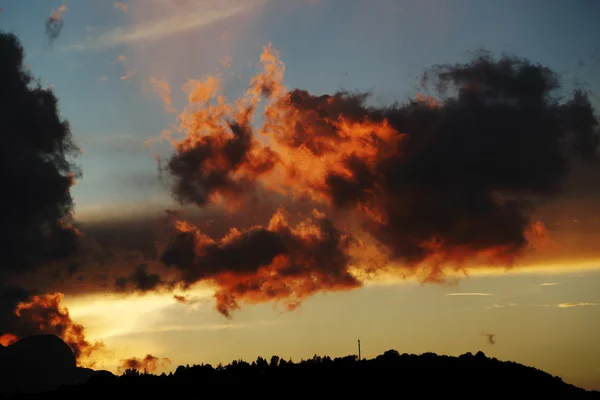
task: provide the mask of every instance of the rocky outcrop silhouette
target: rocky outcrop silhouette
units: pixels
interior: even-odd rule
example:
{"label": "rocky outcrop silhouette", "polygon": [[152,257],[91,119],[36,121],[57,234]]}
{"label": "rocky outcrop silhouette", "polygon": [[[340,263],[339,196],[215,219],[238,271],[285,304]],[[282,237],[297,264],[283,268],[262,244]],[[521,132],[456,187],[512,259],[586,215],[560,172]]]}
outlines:
{"label": "rocky outcrop silhouette", "polygon": [[5,395],[17,393],[36,393],[57,390],[60,386],[77,384],[85,382],[97,372],[90,369],[77,367],[76,360],[72,350],[65,342],[55,335],[34,335],[22,339],[9,346],[0,348],[0,376],[2,383],[0,387],[0,395]]}

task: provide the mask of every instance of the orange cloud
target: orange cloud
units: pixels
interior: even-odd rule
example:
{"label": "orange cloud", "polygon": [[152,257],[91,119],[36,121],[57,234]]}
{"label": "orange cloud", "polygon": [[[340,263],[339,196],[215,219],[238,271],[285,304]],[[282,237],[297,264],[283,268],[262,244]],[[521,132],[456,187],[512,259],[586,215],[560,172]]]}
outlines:
{"label": "orange cloud", "polygon": [[123,55],[118,55],[114,61],[108,61],[108,64],[112,65],[119,64],[123,67],[124,71],[124,75],[122,75],[120,79],[124,80],[132,78],[137,74],[138,68],[132,68],[129,66],[129,62],[127,58]]}
{"label": "orange cloud", "polygon": [[133,68],[135,69],[130,69],[126,70],[124,75],[122,77],[121,75],[121,80],[124,80],[129,79],[133,77],[137,74],[137,68]]}
{"label": "orange cloud", "polygon": [[5,346],[11,345],[11,344],[15,343],[18,339],[18,337],[10,333],[5,334],[1,335],[0,336],[0,345]]}
{"label": "orange cloud", "polygon": [[350,237],[339,234],[327,219],[307,219],[298,223],[295,227],[290,226],[283,210],[279,210],[273,216],[266,227],[256,226],[247,230],[232,229],[218,241],[208,237],[195,227],[183,221],[176,225],[179,232],[163,255],[163,259],[167,264],[176,266],[181,272],[185,283],[190,284],[202,280],[210,280],[216,284],[217,310],[229,318],[232,311],[240,307],[239,300],[250,303],[258,303],[266,301],[282,301],[287,310],[293,310],[304,298],[321,290],[342,290],[362,285],[349,272],[347,250],[352,243]]}
{"label": "orange cloud", "polygon": [[65,5],[61,5],[52,12],[50,17],[49,18],[57,21],[62,19],[62,14],[67,11],[67,7]]}
{"label": "orange cloud", "polygon": [[166,107],[166,111],[170,113],[177,113],[177,110],[173,107],[173,103],[172,99],[171,90],[168,82],[160,80],[155,77],[151,77],[150,82],[153,88],[159,95],[163,101]]}
{"label": "orange cloud", "polygon": [[[529,251],[542,252],[560,249],[543,222],[534,217],[532,195],[544,200],[559,192],[568,168],[562,139],[575,129],[588,136],[594,127],[574,126],[570,116],[592,107],[578,92],[573,100],[556,106],[553,97],[557,78],[544,68],[513,57],[496,60],[484,54],[465,64],[436,66],[429,71],[438,96],[409,99],[406,103],[377,108],[367,104],[369,94],[342,92],[317,96],[300,89],[289,90],[283,82],[285,66],[274,47],[266,45],[260,57],[261,67],[242,96],[231,102],[222,94],[223,83],[219,75],[187,82],[188,106],[178,115],[178,126],[163,136],[175,149],[160,171],[169,177],[176,200],[199,207],[222,206],[232,213],[253,213],[257,204],[270,196],[280,196],[292,204],[309,204],[322,210],[295,223],[278,210],[267,224],[233,228],[218,240],[185,221],[178,222],[176,235],[161,259],[179,270],[184,285],[206,280],[216,285],[217,310],[227,316],[244,302],[280,301],[291,310],[305,298],[321,290],[348,289],[361,286],[359,275],[391,270],[402,276],[416,274],[427,282],[444,282],[448,273],[478,266],[512,266]],[[540,82],[536,93],[525,92],[534,74]],[[572,157],[584,157],[581,147],[568,149]],[[263,118],[260,126],[253,123],[259,112]],[[507,95],[507,81],[516,89]],[[535,114],[526,104],[536,103]],[[444,92],[454,87],[454,97]],[[536,73],[520,73],[523,68]]]}
{"label": "orange cloud", "polygon": [[101,342],[92,342],[87,339],[85,329],[82,325],[75,323],[71,318],[67,309],[60,304],[63,298],[63,293],[56,293],[34,296],[29,301],[19,303],[14,311],[19,320],[20,324],[18,332],[3,335],[4,340],[15,339],[19,335],[25,336],[33,334],[53,334],[59,337],[69,345],[73,351],[76,359],[79,365],[84,365],[91,366],[95,363],[92,357],[97,351],[103,350],[104,346]]}

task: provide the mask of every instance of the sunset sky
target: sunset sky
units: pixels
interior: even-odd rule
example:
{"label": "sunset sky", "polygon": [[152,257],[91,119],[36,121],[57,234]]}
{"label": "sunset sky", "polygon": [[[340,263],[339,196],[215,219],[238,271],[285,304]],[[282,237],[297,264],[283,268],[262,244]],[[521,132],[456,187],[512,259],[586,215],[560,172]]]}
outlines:
{"label": "sunset sky", "polygon": [[[255,90],[274,96],[297,87],[315,96],[346,90],[373,94],[367,103],[380,108],[430,94],[418,88],[420,76],[432,65],[469,62],[470,52],[484,48],[496,55],[513,54],[558,72],[565,97],[576,87],[600,94],[600,3],[595,1],[361,0],[147,0],[108,1],[0,0],[0,29],[15,34],[24,46],[25,62],[44,87],[53,87],[63,117],[70,122],[72,135],[83,151],[76,161],[83,173],[71,190],[76,224],[89,242],[82,266],[59,275],[50,266],[10,279],[10,283],[47,293],[65,293],[62,302],[73,322],[84,326],[88,342],[104,342],[104,348],[89,354],[96,368],[117,372],[122,360],[149,354],[171,360],[156,371],[171,371],[181,364],[229,362],[239,358],[249,361],[274,354],[296,360],[316,354],[338,356],[356,353],[356,342],[360,337],[363,356],[371,358],[393,347],[401,353],[433,352],[454,355],[482,350],[489,356],[537,367],[581,387],[600,390],[600,189],[600,167],[579,166],[561,182],[561,192],[548,197],[533,212],[530,245],[524,255],[492,267],[486,261],[458,271],[448,269],[445,283],[424,282],[425,278],[438,278],[430,267],[380,268],[378,276],[366,276],[368,268],[355,266],[358,278],[336,269],[341,257],[328,247],[307,248],[327,262],[319,288],[288,297],[260,290],[236,297],[241,308],[228,307],[227,289],[238,288],[246,274],[218,276],[210,262],[222,258],[244,271],[243,260],[216,251],[205,259],[207,271],[193,271],[175,286],[160,286],[178,271],[159,262],[171,232],[165,226],[166,210],[186,210],[176,218],[190,222],[216,240],[235,227],[243,231],[257,225],[281,228],[276,212],[281,204],[290,214],[290,221],[324,213],[336,221],[336,227],[357,228],[359,219],[317,199],[320,188],[304,193],[311,201],[292,199],[291,193],[315,183],[322,167],[300,166],[296,177],[285,178],[278,193],[279,175],[261,175],[270,154],[257,151],[232,180],[204,203],[197,196],[187,204],[177,202],[174,196],[189,197],[191,188],[173,189],[167,179],[160,180],[156,155],[163,166],[174,153],[173,145],[159,139],[183,121],[212,122],[210,113],[189,106],[189,96],[181,89],[190,79],[198,97],[212,90],[210,77],[220,77],[222,93],[230,102]],[[496,243],[501,234],[483,233],[476,235],[493,242],[478,254],[499,260],[514,242]],[[326,225],[293,228],[285,239],[302,246],[308,234],[323,235]],[[65,26],[51,43],[43,24],[61,5],[60,16]],[[252,181],[261,183],[260,205],[237,194]],[[442,248],[441,264],[460,258],[463,248]],[[292,150],[282,147],[275,151],[289,164],[304,162]],[[389,126],[377,121],[368,126],[389,142]],[[152,290],[133,290],[136,267],[145,280]],[[268,118],[259,106],[253,126],[258,130]],[[189,158],[180,155],[180,176],[186,176]],[[338,159],[328,153],[311,161],[330,160],[334,172]],[[363,254],[380,263],[382,255],[368,247]],[[430,210],[424,205],[413,216],[426,219]],[[275,146],[268,139],[256,133],[256,143]],[[173,104],[165,104],[165,87],[169,89]],[[592,93],[590,102],[597,111],[600,101]],[[195,144],[178,142],[183,153]],[[538,154],[518,155],[537,161]],[[273,268],[287,261],[276,257]],[[235,232],[220,243],[236,240]],[[495,343],[489,343],[487,334],[494,334]],[[365,158],[371,149],[361,145]]]}

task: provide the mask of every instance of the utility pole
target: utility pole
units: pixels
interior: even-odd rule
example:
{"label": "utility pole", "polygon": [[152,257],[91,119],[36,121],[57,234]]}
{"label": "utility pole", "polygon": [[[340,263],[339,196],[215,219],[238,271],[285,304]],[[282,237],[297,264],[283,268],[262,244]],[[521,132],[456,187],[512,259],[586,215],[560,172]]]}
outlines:
{"label": "utility pole", "polygon": [[358,359],[360,362],[361,358],[361,350],[360,339],[358,339]]}

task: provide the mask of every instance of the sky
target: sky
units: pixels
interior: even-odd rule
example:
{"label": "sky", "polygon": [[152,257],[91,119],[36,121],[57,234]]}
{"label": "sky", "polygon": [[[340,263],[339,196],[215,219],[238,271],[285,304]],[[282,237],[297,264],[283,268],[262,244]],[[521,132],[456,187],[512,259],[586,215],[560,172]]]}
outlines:
{"label": "sky", "polygon": [[[481,47],[496,55],[513,54],[554,70],[563,82],[562,94],[569,96],[575,87],[590,90],[591,105],[597,108],[600,85],[599,4],[591,0],[565,1],[387,0],[177,0],[81,1],[30,0],[0,2],[0,29],[16,34],[24,47],[27,67],[59,100],[60,114],[68,120],[75,143],[83,150],[76,160],[82,172],[71,189],[77,226],[90,239],[83,268],[51,281],[43,268],[21,278],[46,293],[65,293],[61,301],[73,322],[84,326],[88,343],[103,342],[103,348],[87,354],[97,367],[117,371],[123,359],[148,355],[170,359],[156,371],[173,370],[178,364],[213,363],[272,356],[297,359],[319,354],[334,356],[353,354],[360,337],[363,357],[373,357],[391,348],[408,353],[432,352],[455,355],[482,350],[489,356],[535,366],[581,387],[600,390],[599,293],[600,276],[598,170],[576,164],[575,172],[562,181],[563,192],[551,196],[535,192],[538,183],[554,177],[550,158],[515,152],[491,187],[518,191],[513,174],[501,181],[500,175],[515,170],[530,190],[547,200],[536,206],[532,231],[537,248],[514,261],[487,268],[486,261],[506,260],[523,232],[502,242],[502,229],[487,224],[521,220],[507,209],[501,218],[482,213],[481,219],[465,223],[489,228],[471,237],[480,257],[493,256],[468,268],[450,269],[451,280],[436,284],[438,259],[427,258],[429,267],[417,267],[357,280],[343,268],[330,272],[344,261],[343,235],[314,247],[307,237],[316,231],[318,239],[342,226],[352,230],[360,219],[336,209],[344,186],[332,186],[324,196],[334,203],[319,203],[321,184],[313,179],[325,167],[335,171],[341,160],[327,153],[312,160],[321,166],[301,167],[298,176],[280,182],[269,160],[258,144],[226,183],[192,182],[196,147],[203,139],[188,132],[228,116],[243,122],[243,116],[223,107],[210,108],[195,100],[212,91],[215,75],[226,99],[244,98],[251,103],[255,92],[274,101],[273,111],[294,118],[277,100],[289,89],[300,88],[317,97],[343,90],[372,93],[368,104],[380,108],[430,94],[418,86],[421,75],[432,65],[463,63]],[[221,249],[244,233],[234,232],[219,242],[221,247],[208,247],[202,270],[187,270],[182,259],[185,242],[170,242],[160,258],[155,247],[165,246],[164,210],[179,210],[198,230],[179,225],[178,233],[196,232],[195,241],[225,235],[231,226],[273,225],[264,235],[282,234],[286,248],[296,246],[316,256],[320,288],[297,289],[288,297],[246,287],[238,296],[239,309],[231,306],[230,294],[246,280],[243,253],[226,254]],[[284,198],[299,187],[308,188],[309,209],[325,210],[337,226],[308,224],[292,229],[275,212],[280,205],[299,210],[290,221],[307,209],[306,199]],[[470,213],[429,199],[424,206],[413,205],[412,217],[398,216],[401,228],[427,236],[428,218],[449,210]],[[456,142],[445,142],[447,154],[432,146],[429,155],[451,174],[460,172],[453,165],[488,168],[457,162],[451,156]],[[412,240],[397,230],[372,231],[393,250],[415,250],[400,240]],[[270,146],[291,165],[298,152],[256,132],[256,142]],[[445,204],[471,199],[471,192],[431,190],[429,196],[448,196]],[[455,262],[463,248],[442,243],[440,264]],[[241,194],[256,181],[276,195],[246,199]],[[285,128],[283,121],[258,111],[255,126]],[[44,26],[54,11],[64,26],[51,41]],[[156,157],[165,165],[174,153],[169,171],[179,185],[161,178]],[[372,115],[373,129],[390,144],[389,127]],[[170,132],[182,133],[187,128],[188,141],[158,141]],[[352,148],[370,159],[370,151],[385,152],[371,143]],[[161,286],[164,280],[183,270],[180,286]],[[348,116],[354,107],[343,99],[330,98],[330,105],[339,100],[341,113]],[[205,168],[220,168],[225,153],[213,154]],[[230,275],[214,272],[222,259],[231,265]],[[473,174],[471,182],[486,194],[489,187]],[[298,93],[308,107],[320,100]],[[360,132],[357,122],[348,117],[349,131]],[[377,265],[383,255],[364,252]],[[160,265],[160,260],[179,265],[179,270]],[[169,88],[171,103],[165,104],[164,88]],[[196,190],[199,184],[212,193],[204,195]],[[449,177],[449,182],[462,183],[468,180]],[[388,214],[404,207],[391,204]],[[290,260],[276,257],[273,266]],[[494,334],[495,343],[489,343],[487,334]],[[121,277],[121,291],[113,288]],[[254,241],[251,247],[270,246]],[[439,97],[430,108],[440,108]]]}

